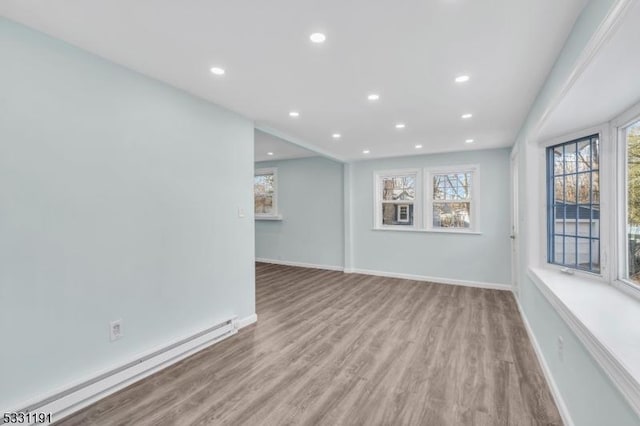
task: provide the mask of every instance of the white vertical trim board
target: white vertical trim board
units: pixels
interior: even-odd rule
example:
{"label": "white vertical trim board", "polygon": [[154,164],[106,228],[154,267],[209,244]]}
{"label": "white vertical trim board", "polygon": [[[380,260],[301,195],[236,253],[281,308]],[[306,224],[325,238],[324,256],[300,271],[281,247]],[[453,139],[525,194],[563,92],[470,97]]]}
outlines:
{"label": "white vertical trim board", "polygon": [[519,312],[532,345],[552,395],[563,421],[566,426],[574,426],[574,423],[570,415],[570,413],[563,399],[559,389],[555,381],[538,342],[529,322],[517,297],[515,297]]}
{"label": "white vertical trim board", "polygon": [[315,264],[302,262],[290,261],[275,259],[260,258],[256,258],[255,261],[257,262],[289,266],[308,268],[315,269],[321,269],[335,271],[343,271],[345,267],[336,265],[329,265]]}
{"label": "white vertical trim board", "polygon": [[105,370],[92,377],[68,385],[46,396],[41,396],[12,409],[3,409],[3,412],[41,412],[52,413],[53,421],[58,421],[134,383],[139,381],[237,333],[238,329],[257,321],[256,314],[238,320],[234,317],[219,322],[215,325],[195,334],[137,357],[129,363]]}

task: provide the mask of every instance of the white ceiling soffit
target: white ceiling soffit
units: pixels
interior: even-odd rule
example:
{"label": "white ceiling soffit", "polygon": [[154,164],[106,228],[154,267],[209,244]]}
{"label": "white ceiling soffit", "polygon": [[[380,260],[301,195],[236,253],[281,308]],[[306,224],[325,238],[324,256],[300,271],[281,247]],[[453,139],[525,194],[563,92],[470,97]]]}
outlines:
{"label": "white ceiling soffit", "polygon": [[305,149],[297,145],[288,142],[280,138],[256,129],[254,132],[254,157],[256,162],[263,161],[280,160],[318,156],[315,152]]}
{"label": "white ceiling soffit", "polygon": [[638,42],[640,38],[640,3],[636,2],[625,15],[619,27],[597,54],[560,103],[550,115],[541,131],[540,140],[546,140],[596,126],[609,121],[640,101],[640,56],[638,52]]}
{"label": "white ceiling soffit", "polygon": [[[2,0],[0,14],[137,71],[163,81],[238,112],[255,121],[259,127],[277,130],[336,158],[354,159],[512,146],[515,136],[586,0],[400,0],[396,1],[344,0],[307,1],[295,0],[247,1],[99,0]],[[312,43],[308,37],[317,31],[327,35],[323,44]],[[467,83],[454,83],[454,78],[463,74],[471,76]],[[219,77],[209,71],[216,66],[226,71]],[[366,99],[372,92],[381,96],[376,102]],[[460,118],[466,112],[474,115],[469,120]],[[291,111],[299,112],[297,119],[289,116]],[[397,122],[406,124],[403,129],[396,129]]]}

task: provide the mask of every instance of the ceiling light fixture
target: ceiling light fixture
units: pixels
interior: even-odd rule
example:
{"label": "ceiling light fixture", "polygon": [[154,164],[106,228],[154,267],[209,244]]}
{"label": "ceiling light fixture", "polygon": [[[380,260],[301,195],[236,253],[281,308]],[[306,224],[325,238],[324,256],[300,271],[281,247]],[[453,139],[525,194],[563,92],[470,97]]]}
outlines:
{"label": "ceiling light fixture", "polygon": [[291,111],[290,113],[289,111],[289,116],[293,118],[298,118],[300,116],[299,112],[295,111]]}
{"label": "ceiling light fixture", "polygon": [[416,144],[418,145],[415,145],[416,150],[417,149],[420,149],[424,146],[420,144]]}
{"label": "ceiling light fixture", "polygon": [[403,123],[397,123],[395,126],[396,129],[403,129],[407,126]]}
{"label": "ceiling light fixture", "polygon": [[468,119],[472,117],[473,115],[470,113],[466,113],[461,116],[462,119]]}
{"label": "ceiling light fixture", "polygon": [[326,38],[325,34],[321,33],[312,33],[309,38],[314,43],[315,43],[319,44],[325,42]]}
{"label": "ceiling light fixture", "polygon": [[214,75],[221,76],[225,74],[225,70],[219,67],[212,67],[210,70]]}
{"label": "ceiling light fixture", "polygon": [[363,152],[362,150],[363,154],[369,154],[370,152],[370,150],[363,150]]}
{"label": "ceiling light fixture", "polygon": [[333,139],[339,139],[341,138],[341,134],[339,133],[335,133],[332,135]]}
{"label": "ceiling light fixture", "polygon": [[275,154],[272,152],[267,152],[268,157],[269,156],[273,156]]}
{"label": "ceiling light fixture", "polygon": [[370,93],[367,97],[369,101],[375,101],[379,100],[380,97],[379,94],[373,93],[371,95]]}
{"label": "ceiling light fixture", "polygon": [[470,144],[474,142],[474,139],[467,139],[466,138],[465,143]]}
{"label": "ceiling light fixture", "polygon": [[463,83],[469,81],[470,77],[467,75],[461,75],[457,77],[456,76],[455,81],[457,83]]}

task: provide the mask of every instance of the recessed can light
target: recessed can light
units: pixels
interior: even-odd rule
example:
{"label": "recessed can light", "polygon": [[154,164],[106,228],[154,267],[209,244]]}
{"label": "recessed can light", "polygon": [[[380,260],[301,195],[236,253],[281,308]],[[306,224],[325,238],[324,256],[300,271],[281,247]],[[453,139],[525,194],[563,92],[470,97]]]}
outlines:
{"label": "recessed can light", "polygon": [[339,139],[341,138],[341,134],[339,133],[334,133],[332,136],[333,139]]}
{"label": "recessed can light", "polygon": [[463,83],[469,81],[470,77],[467,75],[461,75],[455,78],[455,82],[459,83]]}
{"label": "recessed can light", "polygon": [[294,118],[298,118],[300,116],[299,112],[295,111],[291,111],[290,113],[289,111],[289,116]]}
{"label": "recessed can light", "polygon": [[367,99],[371,101],[375,101],[379,100],[380,97],[379,94],[374,93],[367,95]]}
{"label": "recessed can light", "polygon": [[470,144],[474,142],[474,139],[467,139],[466,138],[465,143]]}
{"label": "recessed can light", "polygon": [[268,157],[269,156],[273,156],[275,154],[272,152],[267,152]]}
{"label": "recessed can light", "polygon": [[325,34],[321,33],[314,33],[309,36],[310,40],[314,43],[321,43],[325,42],[326,38]]}
{"label": "recessed can light", "polygon": [[473,115],[470,113],[466,113],[461,116],[462,119],[468,119],[472,117]]}
{"label": "recessed can light", "polygon": [[415,145],[416,150],[417,149],[420,149],[424,146],[420,144],[416,144],[418,145]]}
{"label": "recessed can light", "polygon": [[396,129],[404,129],[406,127],[405,123],[397,123],[395,126]]}
{"label": "recessed can light", "polygon": [[215,75],[221,76],[225,74],[225,70],[219,67],[213,67],[210,69],[211,73],[212,73]]}
{"label": "recessed can light", "polygon": [[363,154],[369,154],[370,152],[370,150],[363,150],[363,152],[362,150]]}

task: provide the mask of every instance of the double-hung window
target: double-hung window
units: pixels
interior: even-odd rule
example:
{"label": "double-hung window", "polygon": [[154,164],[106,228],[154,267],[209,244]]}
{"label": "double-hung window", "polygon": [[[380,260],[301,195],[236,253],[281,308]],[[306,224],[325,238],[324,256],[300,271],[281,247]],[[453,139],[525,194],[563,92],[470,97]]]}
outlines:
{"label": "double-hung window", "polygon": [[419,192],[421,174],[419,170],[401,170],[397,171],[380,172],[375,175],[375,213],[376,227],[381,228],[417,228],[420,222],[419,217],[417,200]]}
{"label": "double-hung window", "polygon": [[442,170],[431,170],[428,174],[428,190],[427,197],[428,209],[427,228],[433,230],[468,231],[477,229],[477,193],[478,173],[476,165],[460,167]]}
{"label": "double-hung window", "polygon": [[547,147],[547,256],[550,263],[594,273],[600,273],[600,138],[598,133],[578,139]]}
{"label": "double-hung window", "polygon": [[478,227],[478,188],[479,178],[477,166],[456,166],[443,169],[409,169],[380,172],[375,173],[374,195],[375,229],[417,230],[421,231],[477,233]]}
{"label": "double-hung window", "polygon": [[256,169],[254,175],[254,210],[256,219],[270,219],[280,217],[278,216],[277,193],[277,168],[266,168],[264,169]]}

